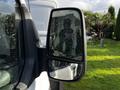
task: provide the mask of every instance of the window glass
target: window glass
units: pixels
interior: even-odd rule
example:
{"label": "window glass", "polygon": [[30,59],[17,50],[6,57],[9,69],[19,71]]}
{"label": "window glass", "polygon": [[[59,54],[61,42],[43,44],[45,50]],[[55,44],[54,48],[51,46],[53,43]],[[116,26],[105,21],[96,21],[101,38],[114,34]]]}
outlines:
{"label": "window glass", "polygon": [[30,4],[30,8],[32,17],[35,24],[36,29],[38,33],[40,41],[40,46],[42,47],[46,47],[46,38],[48,27],[49,20],[50,14],[50,10],[51,12],[52,7],[47,6],[43,5],[39,5],[35,3],[34,4],[31,0]]}
{"label": "window glass", "polygon": [[[47,31],[47,28],[49,20],[50,12],[51,8],[46,6],[44,6],[40,5],[42,6],[38,5],[40,6],[34,5],[31,4],[31,12],[33,20],[38,31]],[[36,13],[37,13],[37,14],[36,15]]]}
{"label": "window glass", "polygon": [[13,0],[0,0],[0,90],[4,89],[5,90],[11,90],[9,86],[12,86],[9,84],[13,84],[14,83],[17,71],[17,61],[16,46],[16,36],[15,21],[15,1]]}

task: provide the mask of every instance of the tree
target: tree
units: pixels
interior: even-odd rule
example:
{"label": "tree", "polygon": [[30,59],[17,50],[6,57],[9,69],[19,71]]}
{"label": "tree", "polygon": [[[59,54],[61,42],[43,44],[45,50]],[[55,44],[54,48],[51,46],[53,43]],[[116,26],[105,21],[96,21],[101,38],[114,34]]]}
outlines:
{"label": "tree", "polygon": [[116,40],[120,40],[120,8],[119,10],[116,22],[114,34],[116,38]]}
{"label": "tree", "polygon": [[93,14],[94,15],[91,11],[86,11],[84,12],[85,16],[85,21],[86,25],[86,29],[89,33],[92,29],[92,28],[91,25],[92,27],[95,23],[95,22]]}
{"label": "tree", "polygon": [[98,30],[99,25],[98,25],[101,17],[103,16],[99,13],[94,13],[90,11],[86,11],[85,13],[84,11],[85,17],[86,28],[88,32],[94,31],[97,32]]}
{"label": "tree", "polygon": [[95,32],[97,34],[97,38],[101,39],[100,38],[100,34],[101,32],[104,33],[104,37],[107,38],[112,39],[113,38],[113,34],[115,26],[115,15],[114,17],[115,12],[114,7],[111,6],[108,11],[109,12],[105,14],[101,13],[94,13],[90,11],[86,11],[84,12],[85,16],[85,20],[87,32]]}
{"label": "tree", "polygon": [[111,19],[115,19],[115,8],[112,6],[111,5],[108,9],[108,13],[110,13],[111,17]]}

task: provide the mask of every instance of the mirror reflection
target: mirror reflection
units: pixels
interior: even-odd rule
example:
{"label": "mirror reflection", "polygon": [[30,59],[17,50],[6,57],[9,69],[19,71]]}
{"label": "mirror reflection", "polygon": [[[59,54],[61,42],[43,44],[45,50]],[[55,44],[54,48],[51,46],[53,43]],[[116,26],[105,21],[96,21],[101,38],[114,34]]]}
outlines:
{"label": "mirror reflection", "polygon": [[82,41],[82,36],[81,32],[82,28],[81,24],[81,20],[80,16],[78,12],[74,10],[60,10],[62,11],[57,11],[53,12],[52,17],[50,31],[50,50],[52,51],[52,55],[54,56],[58,56],[63,57],[72,58],[78,60],[82,60],[82,51],[83,53],[82,44],[83,44]]}
{"label": "mirror reflection", "polygon": [[48,65],[52,65],[48,67],[51,69],[49,69],[50,75],[52,78],[63,80],[73,80],[78,79],[83,71],[82,72],[83,68],[83,65],[81,64],[72,63],[57,61],[53,60],[48,63],[52,63]]}
{"label": "mirror reflection", "polygon": [[15,10],[15,1],[13,0],[1,0],[0,3],[1,7],[0,5],[0,90],[12,90],[12,86],[15,85],[12,83],[15,83],[17,79],[16,79],[17,77],[18,71],[18,67],[17,50],[16,44],[17,36],[17,32],[15,26],[16,28],[15,21],[16,23],[15,13],[16,15]]}

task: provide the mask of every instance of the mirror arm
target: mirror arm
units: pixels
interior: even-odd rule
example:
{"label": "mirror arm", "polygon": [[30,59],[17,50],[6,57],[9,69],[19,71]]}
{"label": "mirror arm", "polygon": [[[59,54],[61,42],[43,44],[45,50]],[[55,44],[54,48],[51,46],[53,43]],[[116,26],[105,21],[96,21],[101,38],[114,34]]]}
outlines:
{"label": "mirror arm", "polygon": [[75,60],[76,59],[62,57],[52,56],[53,57],[49,57],[48,60],[53,60],[66,62],[73,63],[75,63],[81,64],[85,61],[83,60],[77,60],[79,59]]}

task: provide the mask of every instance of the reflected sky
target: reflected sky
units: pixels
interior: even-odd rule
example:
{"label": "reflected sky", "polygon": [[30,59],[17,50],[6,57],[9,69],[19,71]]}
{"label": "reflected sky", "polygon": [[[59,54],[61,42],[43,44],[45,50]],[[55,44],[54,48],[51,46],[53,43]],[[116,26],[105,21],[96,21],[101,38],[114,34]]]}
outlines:
{"label": "reflected sky", "polygon": [[5,13],[10,13],[15,11],[15,5],[14,7],[15,1],[16,0],[0,0],[0,12]]}
{"label": "reflected sky", "polygon": [[0,2],[10,3],[14,3],[16,1],[14,0],[0,0]]}

